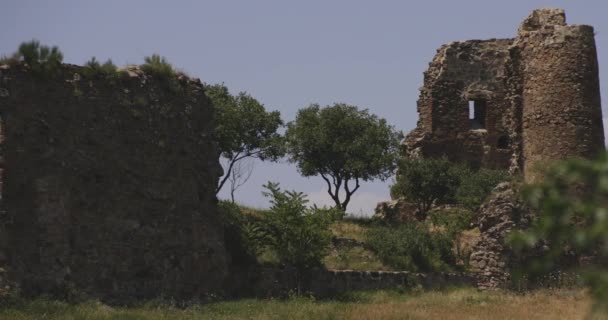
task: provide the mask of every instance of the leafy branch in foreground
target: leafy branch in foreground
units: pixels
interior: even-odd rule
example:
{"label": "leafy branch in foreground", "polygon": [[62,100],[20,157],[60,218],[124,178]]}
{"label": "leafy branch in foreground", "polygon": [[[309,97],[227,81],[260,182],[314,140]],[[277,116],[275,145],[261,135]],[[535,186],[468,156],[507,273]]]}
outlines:
{"label": "leafy branch in foreground", "polygon": [[525,271],[533,275],[543,274],[561,268],[562,256],[574,254],[588,263],[577,266],[584,276],[585,282],[596,302],[595,307],[608,312],[608,159],[604,156],[596,161],[573,159],[556,165],[546,172],[541,183],[524,188],[523,195],[529,204],[539,215],[532,227],[528,230],[516,233],[512,237],[511,242],[516,250],[523,251],[543,247],[542,254],[538,257],[532,259]]}

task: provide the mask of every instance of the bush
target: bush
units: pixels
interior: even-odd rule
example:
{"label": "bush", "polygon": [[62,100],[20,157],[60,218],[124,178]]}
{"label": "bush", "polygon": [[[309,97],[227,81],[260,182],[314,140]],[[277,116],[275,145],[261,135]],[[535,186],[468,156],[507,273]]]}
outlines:
{"label": "bush", "polygon": [[433,204],[449,203],[453,202],[458,187],[460,183],[460,175],[454,170],[453,164],[444,158],[439,159],[405,159],[400,162],[397,175],[396,182],[391,188],[391,193],[398,195],[403,196],[408,200],[413,202],[417,207],[420,220],[426,219],[427,214]]}
{"label": "bush", "polygon": [[480,169],[476,171],[470,169],[466,167],[462,167],[458,170],[460,177],[460,183],[455,195],[455,199],[456,203],[470,210],[475,211],[489,195],[495,186],[502,182],[508,181],[511,179],[508,173],[504,170]]}
{"label": "bush", "polygon": [[474,213],[468,210],[464,209],[455,208],[448,210],[439,210],[433,211],[429,214],[431,222],[436,226],[440,226],[445,228],[446,234],[453,238],[462,232],[468,229],[473,221],[474,217]]}
{"label": "bush", "polygon": [[265,187],[268,191],[263,194],[271,199],[271,207],[265,216],[262,223],[265,234],[266,245],[273,250],[284,265],[294,267],[300,271],[309,268],[320,266],[323,258],[328,252],[331,236],[330,226],[333,221],[334,209],[320,209],[315,206],[311,207],[306,206],[307,200],[303,193],[292,191],[281,191],[277,183],[269,183]]}
{"label": "bush", "polygon": [[608,160],[606,155],[595,161],[576,159],[568,160],[550,167],[543,175],[543,181],[537,184],[526,186],[523,190],[523,195],[528,204],[538,215],[533,224],[528,230],[513,233],[510,240],[517,252],[525,257],[526,253],[532,253],[532,259],[522,267],[527,276],[532,279],[569,266],[563,262],[565,256],[572,256],[589,260],[576,270],[582,273],[585,283],[589,287],[591,296],[595,299],[596,307],[608,311]]}
{"label": "bush", "polygon": [[106,78],[117,75],[117,67],[113,64],[112,60],[108,59],[104,64],[100,64],[94,56],[85,65],[85,69],[83,69],[84,76],[90,78]]}
{"label": "bush", "polygon": [[441,233],[434,233],[427,230],[423,224],[407,224],[394,228],[377,226],[370,229],[367,233],[367,243],[384,263],[398,270],[405,270],[417,272],[438,271],[444,271],[449,270],[449,265],[453,263],[454,259],[452,251],[453,241],[448,235]]}
{"label": "bush", "polygon": [[36,39],[31,41],[22,43],[19,47],[18,51],[14,57],[28,64],[34,73],[40,76],[52,76],[56,75],[63,60],[63,55],[57,46],[50,47],[42,45]]}
{"label": "bush", "polygon": [[154,55],[145,57],[145,63],[140,66],[141,70],[147,73],[158,77],[162,79],[168,80],[174,77],[176,73],[173,67],[166,59],[166,58],[156,54],[152,54]]}
{"label": "bush", "polygon": [[260,251],[263,246],[264,234],[260,228],[260,220],[253,216],[244,214],[239,206],[229,201],[221,200],[218,204],[218,210],[223,221],[224,229],[224,236],[228,253],[231,255],[232,263],[237,266],[248,266],[254,264]]}
{"label": "bush", "polygon": [[445,158],[437,159],[407,159],[400,162],[396,183],[391,188],[391,194],[403,197],[417,205],[420,220],[424,220],[433,205],[446,204],[456,204],[474,212],[479,207],[495,186],[499,183],[511,179],[506,171],[486,169],[474,170],[464,165],[452,163]]}

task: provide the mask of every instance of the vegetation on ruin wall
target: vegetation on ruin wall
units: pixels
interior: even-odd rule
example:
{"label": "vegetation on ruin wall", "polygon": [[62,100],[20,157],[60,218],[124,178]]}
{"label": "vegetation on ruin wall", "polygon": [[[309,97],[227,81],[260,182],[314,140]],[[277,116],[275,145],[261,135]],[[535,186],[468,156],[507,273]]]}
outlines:
{"label": "vegetation on ruin wall", "polygon": [[50,47],[40,44],[40,42],[36,40],[22,43],[19,47],[17,52],[9,57],[4,57],[0,60],[0,64],[5,64],[14,65],[20,63],[26,63],[31,69],[33,74],[39,77],[47,78],[52,77],[57,75],[63,60],[63,53],[59,50],[57,46]]}
{"label": "vegetation on ruin wall", "polygon": [[96,301],[74,304],[44,300],[22,302],[0,310],[0,318],[4,320],[15,320],[46,319],[50,320],[85,319],[108,320],[112,319],[165,320],[190,320],[201,319],[225,320],[248,319],[252,320],[285,319],[301,320],[336,319],[438,319],[442,320],[479,319],[491,319],[495,320],[510,319],[572,319],[603,319],[599,317],[587,317],[591,299],[581,290],[546,290],[525,294],[517,294],[505,292],[481,292],[474,289],[455,289],[444,291],[425,292],[415,289],[409,292],[387,291],[363,292],[352,292],[332,300],[317,300],[307,297],[294,297],[284,300],[259,300],[251,299],[203,304],[188,304],[184,306],[177,306],[168,302],[149,302],[138,306],[126,307],[109,306]]}

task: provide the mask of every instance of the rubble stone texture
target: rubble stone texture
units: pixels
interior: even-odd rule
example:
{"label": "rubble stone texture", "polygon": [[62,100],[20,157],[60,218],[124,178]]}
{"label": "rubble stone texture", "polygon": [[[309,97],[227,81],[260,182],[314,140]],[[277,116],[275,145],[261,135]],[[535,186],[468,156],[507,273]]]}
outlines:
{"label": "rubble stone texture", "polygon": [[563,9],[540,9],[534,11],[520,26],[517,37],[513,39],[472,40],[447,44],[440,47],[424,76],[424,82],[418,102],[419,120],[417,126],[407,137],[404,144],[406,155],[432,157],[446,156],[451,160],[468,163],[475,167],[502,168],[523,174],[527,183],[538,179],[535,168],[551,161],[572,157],[592,157],[604,150],[604,137],[599,86],[598,66],[593,28],[589,26],[566,24]]}
{"label": "rubble stone texture", "polygon": [[221,172],[217,147],[210,138],[213,130],[212,107],[199,80],[178,75],[175,86],[162,79],[147,75],[135,67],[129,68],[123,76],[110,79],[86,78],[83,66],[61,65],[60,75],[47,80],[32,74],[25,64],[0,67],[0,104],[2,124],[2,217],[0,227],[0,262],[26,295],[44,294],[67,295],[78,293],[109,299],[162,297],[189,298],[203,297],[221,290],[228,263],[224,245],[223,230],[216,211],[215,185]]}
{"label": "rubble stone texture", "polygon": [[501,183],[494,189],[490,198],[484,203],[480,209],[478,225],[480,230],[480,238],[473,248],[470,260],[471,271],[475,276],[478,287],[482,289],[494,289],[508,286],[510,282],[510,272],[513,252],[506,242],[509,232],[515,229],[523,229],[529,226],[533,218],[531,213],[522,201],[516,191],[517,188],[508,183]]}
{"label": "rubble stone texture", "polygon": [[417,206],[414,204],[402,198],[398,198],[390,201],[382,202],[377,203],[373,217],[373,219],[381,220],[390,222],[407,223],[419,220],[416,215],[417,211]]}

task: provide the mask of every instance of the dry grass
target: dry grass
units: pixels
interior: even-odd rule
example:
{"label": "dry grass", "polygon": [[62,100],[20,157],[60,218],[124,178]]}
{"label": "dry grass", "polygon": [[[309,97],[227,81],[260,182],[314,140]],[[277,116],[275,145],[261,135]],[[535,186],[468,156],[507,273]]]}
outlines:
{"label": "dry grass", "polygon": [[356,240],[360,242],[365,242],[365,234],[368,229],[369,228],[359,223],[354,222],[344,220],[346,221],[338,221],[334,223],[331,227],[332,234],[336,237],[341,238],[347,238]]}
{"label": "dry grass", "polygon": [[[443,320],[478,319],[504,320],[509,319],[585,319],[590,306],[590,299],[582,290],[540,291],[524,295],[518,295],[511,293],[493,293],[481,292],[471,289],[459,289],[445,292],[430,292],[403,294],[391,291],[383,291],[351,294],[348,299],[341,301],[318,301],[308,298],[296,298],[283,301],[275,300],[244,300],[198,305],[184,309],[150,304],[135,308],[124,308],[112,307],[96,302],[74,305],[51,301],[39,300],[12,308],[0,309],[0,319],[11,320],[46,319],[52,320],[65,319],[69,320],[82,319],[160,320],[195,319],[224,320],[249,319],[255,320],[270,319],[312,319],[316,320],[329,319],[374,319],[439,319]],[[592,319],[607,319],[599,316]]]}
{"label": "dry grass", "polygon": [[543,291],[521,296],[512,294],[498,293],[479,293],[466,290],[459,290],[447,294],[439,293],[427,293],[415,298],[399,301],[391,301],[370,305],[355,306],[345,319],[432,319],[453,320],[468,319],[472,320],[479,319],[490,319],[494,320],[511,319],[584,319],[588,312],[590,304],[589,298],[580,291]]}
{"label": "dry grass", "polygon": [[360,247],[340,247],[338,248],[333,248],[330,253],[323,259],[323,263],[326,268],[332,270],[351,270],[362,271],[375,270],[392,271],[393,269],[385,265],[376,257],[375,253],[367,249]]}
{"label": "dry grass", "polygon": [[[360,271],[375,270],[382,270],[389,271],[393,269],[383,264],[373,252],[361,246],[332,246],[330,253],[323,259],[323,264],[327,269],[338,270],[356,270]],[[358,223],[355,221],[342,220],[334,223],[331,227],[332,235],[337,238],[343,238],[356,240],[358,242],[365,243],[366,239],[366,232],[370,228],[363,223]]]}

